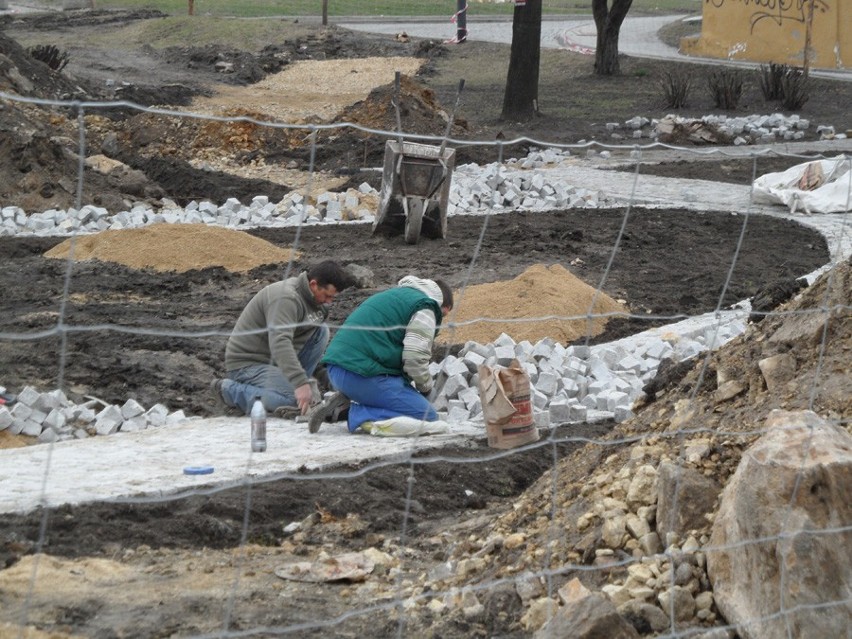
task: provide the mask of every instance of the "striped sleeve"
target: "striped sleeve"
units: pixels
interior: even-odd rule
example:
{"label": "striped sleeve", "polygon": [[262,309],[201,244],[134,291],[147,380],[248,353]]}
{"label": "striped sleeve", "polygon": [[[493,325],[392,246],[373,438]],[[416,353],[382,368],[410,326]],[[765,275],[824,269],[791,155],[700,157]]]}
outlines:
{"label": "striped sleeve", "polygon": [[436,327],[436,319],[434,313],[431,309],[423,309],[413,315],[407,326],[403,342],[403,369],[406,374],[414,383],[417,390],[424,394],[432,390],[433,381],[428,369]]}

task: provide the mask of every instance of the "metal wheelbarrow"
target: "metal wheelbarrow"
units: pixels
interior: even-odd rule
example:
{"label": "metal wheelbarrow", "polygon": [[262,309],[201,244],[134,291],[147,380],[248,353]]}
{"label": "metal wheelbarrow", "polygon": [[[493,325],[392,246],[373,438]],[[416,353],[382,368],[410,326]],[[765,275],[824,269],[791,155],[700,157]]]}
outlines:
{"label": "metal wheelbarrow", "polygon": [[[395,97],[394,102],[400,134],[398,140],[387,140],[385,147],[382,180],[378,210],[373,226],[373,232],[382,231],[391,234],[404,233],[405,241],[410,244],[417,244],[421,235],[431,238],[446,238],[447,226],[447,209],[451,179],[455,161],[455,150],[446,147],[446,139],[449,135],[454,118],[455,107],[450,117],[444,141],[438,146],[403,141],[398,103],[399,87],[399,73],[397,73],[395,84]],[[464,80],[459,83],[459,95],[463,87]]]}
{"label": "metal wheelbarrow", "polygon": [[381,230],[392,233],[404,232],[405,242],[416,245],[421,235],[431,238],[445,238],[447,227],[447,208],[451,179],[455,158],[455,150],[417,143],[388,140],[385,146],[383,173],[378,212],[372,231]]}

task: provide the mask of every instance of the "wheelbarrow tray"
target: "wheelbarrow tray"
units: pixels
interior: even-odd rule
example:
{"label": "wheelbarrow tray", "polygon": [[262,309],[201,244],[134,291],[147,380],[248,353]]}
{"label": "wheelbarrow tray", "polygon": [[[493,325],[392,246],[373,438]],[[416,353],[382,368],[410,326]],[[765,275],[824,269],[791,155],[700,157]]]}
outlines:
{"label": "wheelbarrow tray", "polygon": [[406,211],[415,210],[422,215],[422,224],[419,229],[419,235],[431,238],[445,238],[447,227],[447,210],[451,180],[455,159],[455,150],[426,144],[390,140],[386,141],[379,206],[372,233],[381,232],[391,235],[405,233],[407,242],[413,243],[417,240],[406,227]]}

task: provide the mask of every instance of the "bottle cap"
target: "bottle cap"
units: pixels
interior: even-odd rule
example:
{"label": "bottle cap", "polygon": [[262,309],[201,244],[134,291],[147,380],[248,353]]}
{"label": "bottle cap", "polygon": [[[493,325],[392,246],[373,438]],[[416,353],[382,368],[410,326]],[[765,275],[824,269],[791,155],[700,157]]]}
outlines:
{"label": "bottle cap", "polygon": [[205,475],[214,473],[214,468],[211,466],[189,466],[183,468],[183,473],[187,475]]}

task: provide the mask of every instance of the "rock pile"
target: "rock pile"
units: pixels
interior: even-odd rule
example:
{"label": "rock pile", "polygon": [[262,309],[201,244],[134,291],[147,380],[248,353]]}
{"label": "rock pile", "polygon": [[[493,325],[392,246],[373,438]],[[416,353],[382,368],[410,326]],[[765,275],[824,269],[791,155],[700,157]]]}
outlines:
{"label": "rock pile", "polygon": [[[696,637],[720,639],[734,636],[723,630],[710,630],[719,617],[707,571],[707,546],[710,540],[710,520],[705,516],[715,510],[721,488],[709,475],[720,460],[705,437],[686,442],[688,461],[670,459],[664,442],[649,440],[632,448],[621,466],[610,459],[581,486],[579,496],[569,498],[560,493],[558,510],[568,517],[559,521],[560,535],[547,536],[547,510],[553,507],[549,493],[516,502],[514,510],[488,527],[486,535],[469,535],[461,548],[427,578],[423,592],[449,592],[447,596],[427,604],[434,612],[457,612],[474,619],[481,605],[477,593],[458,585],[474,582],[479,576],[509,580],[526,611],[520,619],[521,628],[537,637],[565,636],[580,637],[638,637],[635,626],[654,634],[675,628],[690,628]],[[551,594],[540,571],[543,564],[553,567],[555,574],[581,567],[607,572],[607,582],[598,593],[589,590],[574,578]],[[588,608],[582,613],[573,604],[583,598]],[[536,524],[523,525],[530,517]],[[546,550],[544,537],[551,540]]]}
{"label": "rock pile", "polygon": [[[155,427],[174,425],[187,417],[182,410],[171,412],[163,404],[156,404],[147,410],[133,399],[127,400],[122,406],[106,404],[100,400],[92,399],[80,404],[70,401],[61,389],[41,392],[30,386],[25,386],[10,407],[0,404],[0,430],[6,430],[15,435],[21,434],[37,438],[39,442],[46,443],[63,440],[79,439],[97,435],[107,435],[119,432],[132,432]],[[0,387],[0,392],[5,392],[5,388]]]}
{"label": "rock pile", "polygon": [[[810,121],[795,114],[788,116],[778,113],[766,115],[757,114],[741,117],[731,117],[724,115],[707,115],[700,118],[691,118],[670,114],[659,120],[637,116],[622,123],[615,122],[607,123],[606,127],[613,140],[640,139],[658,139],[664,142],[674,141],[715,142],[730,140],[736,145],[761,144],[803,140],[806,132],[811,126]],[[834,127],[821,125],[816,128],[821,139],[836,139],[845,138],[845,134],[836,134]]]}
{"label": "rock pile", "polygon": [[328,221],[372,220],[377,191],[364,184],[360,190],[351,189],[343,193],[325,193],[319,196],[316,204],[309,204],[301,194],[291,192],[277,204],[269,201],[268,196],[256,196],[247,207],[235,198],[230,198],[220,206],[208,201],[191,202],[184,208],[169,200],[163,200],[163,206],[158,211],[147,204],[139,203],[129,210],[112,214],[105,208],[87,204],[80,209],[50,210],[29,215],[19,207],[11,206],[0,209],[0,236],[26,234],[45,236],[96,233],[108,230],[122,230],[158,224],[208,224],[240,229],[263,227],[284,227]]}

